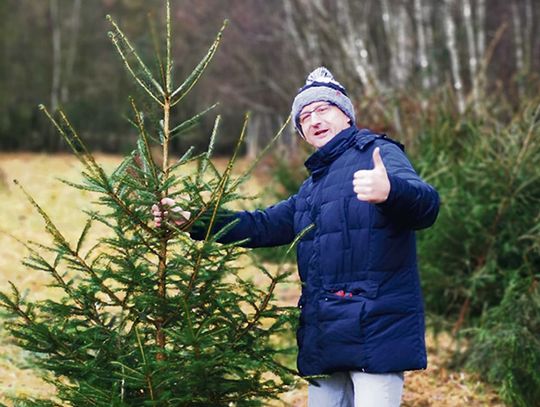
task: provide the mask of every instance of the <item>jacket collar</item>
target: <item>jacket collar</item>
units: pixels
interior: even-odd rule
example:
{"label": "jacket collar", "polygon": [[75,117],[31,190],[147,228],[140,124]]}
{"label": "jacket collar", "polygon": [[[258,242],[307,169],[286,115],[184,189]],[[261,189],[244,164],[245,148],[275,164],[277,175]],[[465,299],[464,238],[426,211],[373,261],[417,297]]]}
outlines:
{"label": "jacket collar", "polygon": [[306,167],[314,179],[316,179],[325,174],[330,164],[340,156],[356,142],[356,134],[359,130],[354,126],[350,126],[339,133],[326,144],[313,153],[305,162]]}

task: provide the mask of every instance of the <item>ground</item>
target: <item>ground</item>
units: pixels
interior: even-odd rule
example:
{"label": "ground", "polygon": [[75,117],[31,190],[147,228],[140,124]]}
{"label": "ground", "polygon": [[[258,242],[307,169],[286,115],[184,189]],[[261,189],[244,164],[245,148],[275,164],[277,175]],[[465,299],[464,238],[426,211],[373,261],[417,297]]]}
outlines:
{"label": "ground", "polygon": [[[80,166],[76,159],[70,155],[14,154],[0,154],[0,291],[7,292],[9,280],[32,298],[41,299],[57,295],[55,289],[48,287],[46,276],[27,269],[21,263],[26,253],[25,247],[13,238],[23,241],[32,240],[40,242],[48,242],[43,221],[12,180],[17,179],[20,183],[49,214],[60,230],[64,231],[68,240],[74,241],[83,226],[82,210],[91,208],[92,193],[77,191],[61,183],[58,178],[76,181],[80,178]],[[405,380],[405,387],[402,405],[412,407],[437,406],[503,406],[496,396],[496,391],[480,381],[468,372],[448,370],[445,366],[455,344],[448,334],[428,335],[429,368],[425,371],[407,372]],[[9,405],[8,397],[31,395],[47,395],[53,393],[53,387],[40,380],[35,371],[25,365],[26,353],[15,346],[12,339],[6,334],[0,315],[0,402]],[[269,403],[274,406],[306,406],[306,384],[300,383],[298,387],[281,396],[280,401]],[[295,303],[298,293],[298,286],[292,283],[279,290],[280,300],[285,303]],[[102,155],[97,159],[108,170],[120,161],[118,157]],[[258,179],[254,178],[245,186],[250,193],[262,190]]]}

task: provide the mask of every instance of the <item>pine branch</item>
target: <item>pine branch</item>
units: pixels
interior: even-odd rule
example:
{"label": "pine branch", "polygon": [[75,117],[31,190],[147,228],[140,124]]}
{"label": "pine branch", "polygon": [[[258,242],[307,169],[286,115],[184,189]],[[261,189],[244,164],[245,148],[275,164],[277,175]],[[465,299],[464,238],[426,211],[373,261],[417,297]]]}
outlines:
{"label": "pine branch", "polygon": [[[165,96],[165,92],[160,84],[155,79],[149,70],[139,56],[123,32],[109,14],[106,17],[113,27],[114,31],[109,33],[109,37],[115,46],[123,61],[126,67],[136,81],[158,104],[163,105],[162,101],[160,100],[140,78],[134,71],[130,63],[128,62],[127,55],[128,54],[133,55],[136,61],[151,84],[158,93],[159,96]],[[123,43],[127,50],[127,54],[121,45]]]}
{"label": "pine branch", "polygon": [[[130,210],[118,196],[114,191],[110,184],[107,176],[104,171],[91,154],[73,128],[64,113],[60,111],[61,118],[70,132],[69,134],[64,131],[56,120],[52,117],[44,106],[40,104],[40,107],[70,146],[72,150],[86,168],[91,173],[92,177],[86,177],[100,183],[99,185],[103,188],[105,192],[109,197],[114,202],[124,211],[128,218],[134,225],[142,228],[151,234],[156,232],[151,228]],[[79,153],[79,148],[83,150],[83,154]]]}
{"label": "pine branch", "polygon": [[110,290],[96,274],[94,270],[82,259],[78,253],[71,249],[70,245],[46,213],[19,183],[17,180],[13,181],[17,184],[30,202],[43,218],[46,224],[47,229],[59,246],[60,248],[64,249],[75,259],[76,263],[80,265],[97,281],[98,281],[100,286],[107,295],[118,305],[122,304],[118,297]]}
{"label": "pine branch", "polygon": [[[206,171],[208,164],[213,153],[214,146],[217,133],[220,123],[221,119],[221,115],[218,115],[215,120],[213,129],[211,135],[207,151],[205,156],[201,163],[201,167],[197,173],[197,178],[196,185],[199,186]],[[200,190],[200,187],[196,188]]]}
{"label": "pine branch", "polygon": [[193,272],[188,285],[186,295],[189,295],[195,283],[198,274],[203,253],[204,246],[210,235],[216,219],[221,200],[225,191],[227,182],[232,172],[233,166],[242,143],[245,137],[247,125],[248,117],[246,114],[240,136],[235,148],[224,173],[214,193],[215,197],[214,207],[203,243],[203,248],[199,253]]}
{"label": "pine branch", "polygon": [[228,20],[225,20],[214,42],[209,49],[207,53],[188,77],[170,96],[171,98],[171,106],[175,106],[179,102],[185,97],[200,78],[210,62],[214,55],[221,41],[222,36],[224,30],[228,24]]}
{"label": "pine branch", "polygon": [[137,108],[134,99],[130,97],[130,102],[136,118],[137,122],[137,127],[139,131],[139,135],[143,143],[143,148],[141,153],[145,159],[148,163],[149,168],[151,171],[152,179],[155,185],[158,185],[159,179],[156,170],[156,166],[153,160],[149,143],[148,139],[142,118],[142,114]]}
{"label": "pine branch", "polygon": [[170,130],[171,139],[182,134],[184,132],[191,129],[200,122],[200,120],[204,115],[219,105],[216,103],[199,113]]}
{"label": "pine branch", "polygon": [[[90,160],[89,153],[85,146],[75,132],[71,132],[69,135],[52,116],[44,105],[39,105],[39,109],[44,112],[47,117],[51,122],[65,141],[67,142],[72,151],[80,161],[94,177],[99,178],[99,173],[94,170],[96,169],[92,167]],[[79,149],[83,150],[82,155]],[[68,126],[68,129],[71,129],[71,126]]]}
{"label": "pine branch", "polygon": [[255,306],[256,312],[254,316],[250,322],[246,324],[246,326],[240,330],[235,338],[235,342],[237,340],[246,333],[251,331],[261,317],[263,313],[267,308],[278,282],[279,282],[292,273],[289,270],[283,269],[284,262],[288,254],[297,244],[314,226],[313,224],[308,226],[297,235],[294,240],[289,246],[283,258],[276,276],[272,277],[267,274],[271,279],[271,282],[267,294],[263,298],[260,306]]}
{"label": "pine branch", "polygon": [[21,301],[19,292],[15,285],[10,281],[8,281],[8,285],[9,284],[12,290],[12,296],[14,297],[14,301],[6,295],[0,291],[0,299],[2,306],[8,309],[23,318],[25,322],[29,325],[33,325],[34,321],[27,312],[26,312],[21,308],[20,303]]}
{"label": "pine branch", "polygon": [[[138,330],[138,329],[135,328],[135,332],[139,348],[143,360],[143,364],[146,368],[147,364],[147,363],[143,345],[142,344]],[[148,386],[150,396],[152,401],[155,401],[154,392],[152,381],[152,375],[150,374],[145,374],[145,378]]]}

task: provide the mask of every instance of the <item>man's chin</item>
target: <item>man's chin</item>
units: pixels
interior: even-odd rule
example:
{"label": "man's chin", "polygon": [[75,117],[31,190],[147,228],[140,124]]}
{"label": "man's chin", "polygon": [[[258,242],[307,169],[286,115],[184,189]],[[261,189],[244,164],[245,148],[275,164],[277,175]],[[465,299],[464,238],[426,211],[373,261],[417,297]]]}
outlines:
{"label": "man's chin", "polygon": [[330,141],[332,140],[333,136],[334,135],[326,135],[326,136],[320,139],[316,140],[315,144],[317,148],[323,147],[325,145]]}

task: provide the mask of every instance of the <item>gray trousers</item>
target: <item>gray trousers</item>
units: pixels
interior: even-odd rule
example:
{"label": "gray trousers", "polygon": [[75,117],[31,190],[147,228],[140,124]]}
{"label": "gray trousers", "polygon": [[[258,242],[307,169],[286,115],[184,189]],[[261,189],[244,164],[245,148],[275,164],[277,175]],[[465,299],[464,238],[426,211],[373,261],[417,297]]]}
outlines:
{"label": "gray trousers", "polygon": [[403,373],[375,374],[359,372],[337,372],[327,377],[315,380],[319,385],[310,384],[308,388],[308,407],[399,407],[403,388],[404,378]]}

